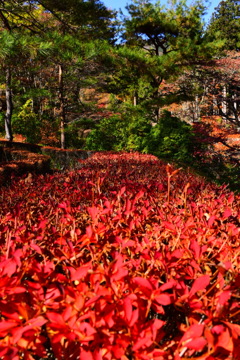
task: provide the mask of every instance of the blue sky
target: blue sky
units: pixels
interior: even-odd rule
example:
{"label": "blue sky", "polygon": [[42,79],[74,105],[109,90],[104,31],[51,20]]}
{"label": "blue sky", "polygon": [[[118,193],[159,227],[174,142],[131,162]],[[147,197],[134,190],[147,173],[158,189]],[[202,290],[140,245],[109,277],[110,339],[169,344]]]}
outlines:
{"label": "blue sky", "polygon": [[[102,0],[102,1],[107,7],[112,9],[119,10],[119,8],[121,8],[123,12],[127,13],[125,9],[125,6],[130,3],[131,3],[131,0]],[[210,19],[211,15],[214,11],[214,8],[217,7],[221,0],[210,0],[210,4],[208,9],[208,13],[205,18],[206,23]],[[164,5],[168,4],[167,3],[167,0],[161,0],[161,4]],[[191,3],[193,1],[188,1],[188,3]]]}

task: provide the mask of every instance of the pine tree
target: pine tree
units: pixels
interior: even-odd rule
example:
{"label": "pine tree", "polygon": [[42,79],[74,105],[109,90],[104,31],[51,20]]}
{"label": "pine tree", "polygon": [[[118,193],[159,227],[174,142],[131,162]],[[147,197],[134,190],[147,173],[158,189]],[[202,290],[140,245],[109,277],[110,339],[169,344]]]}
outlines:
{"label": "pine tree", "polygon": [[[35,80],[45,74],[49,73],[49,69],[54,68],[53,72],[57,85],[53,87],[49,82],[50,80],[45,79],[45,84],[49,83],[50,91],[56,91],[52,98],[58,100],[61,116],[61,139],[62,147],[64,147],[64,129],[66,121],[66,110],[67,102],[66,94],[71,87],[67,89],[66,84],[70,74],[76,74],[77,62],[82,70],[83,65],[91,56],[95,56],[97,47],[101,50],[101,44],[93,45],[91,42],[101,41],[114,42],[115,32],[115,14],[107,9],[101,1],[97,0],[90,0],[86,1],[78,0],[70,0],[63,2],[57,2],[53,0],[32,1],[12,0],[3,1],[0,10],[0,26],[13,36],[17,35],[28,42],[26,49],[27,58],[24,57],[28,66],[28,70],[24,64],[15,62],[14,57],[8,56],[8,68],[2,66],[2,70],[6,71],[6,100],[8,107],[5,118],[6,130],[8,139],[12,140],[11,120],[13,112],[12,87],[12,81],[13,77],[17,72],[28,79],[28,88],[32,94],[37,92],[35,85]],[[19,99],[23,93],[26,98],[26,82],[21,89],[19,87]],[[56,77],[55,67],[59,70]],[[38,102],[33,101],[33,107]],[[13,68],[17,70],[13,75]],[[21,87],[21,79],[19,83]],[[29,83],[32,79],[32,84]]]}
{"label": "pine tree", "polygon": [[239,0],[224,0],[226,1],[221,1],[213,14],[207,29],[207,34],[210,40],[222,41],[222,50],[232,50],[239,51],[240,47],[240,4]]}
{"label": "pine tree", "polygon": [[193,5],[189,7],[183,2],[178,3],[174,2],[169,10],[158,3],[153,4],[150,0],[143,1],[135,0],[127,7],[130,16],[125,17],[123,24],[123,45],[118,52],[122,58],[125,55],[127,67],[123,70],[120,68],[118,74],[121,83],[122,78],[127,79],[127,68],[129,71],[129,79],[132,79],[134,73],[135,87],[131,86],[126,86],[126,88],[131,90],[142,104],[155,112],[156,119],[158,119],[160,114],[160,109],[163,105],[180,100],[183,95],[185,99],[186,94],[174,89],[174,86],[169,87],[168,92],[161,90],[161,86],[169,82],[173,82],[177,78],[188,68],[204,62],[211,57],[213,51],[205,40],[204,35],[204,24],[202,18],[205,11],[205,6],[201,2],[197,2]]}

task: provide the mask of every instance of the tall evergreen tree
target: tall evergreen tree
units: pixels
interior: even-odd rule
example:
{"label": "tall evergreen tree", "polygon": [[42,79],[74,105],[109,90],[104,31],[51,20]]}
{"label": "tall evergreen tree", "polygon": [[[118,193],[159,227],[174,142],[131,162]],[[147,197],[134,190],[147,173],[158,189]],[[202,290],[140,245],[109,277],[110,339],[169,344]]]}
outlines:
{"label": "tall evergreen tree", "polygon": [[101,0],[68,0],[64,1],[48,0],[40,0],[35,1],[48,11],[61,23],[61,27],[63,31],[69,31],[69,29],[77,33],[80,28],[80,32],[82,40],[97,39],[104,39],[113,42],[115,41],[116,25],[116,12],[109,10]]}
{"label": "tall evergreen tree", "polygon": [[[58,2],[51,0],[34,1],[10,0],[1,2],[0,15],[0,26],[12,34],[19,34],[29,40],[29,49],[36,45],[39,46],[42,53],[44,52],[44,42],[46,42],[45,50],[49,50],[52,52],[52,58],[49,57],[49,51],[45,54],[48,55],[48,61],[37,56],[33,59],[31,55],[32,62],[29,65],[28,74],[36,64],[36,59],[42,68],[47,67],[56,66],[57,59],[58,76],[56,90],[59,93],[57,97],[60,104],[62,124],[62,144],[64,143],[63,136],[63,131],[65,120],[65,103],[66,99],[64,95],[65,85],[63,80],[67,78],[64,74],[71,73],[68,70],[76,65],[76,59],[79,55],[79,49],[77,49],[77,44],[83,44],[93,40],[100,39],[104,41],[114,42],[115,30],[115,14],[107,9],[101,1],[97,0],[90,0],[86,1],[78,0],[69,0],[65,2]],[[11,109],[6,112],[7,136],[9,140],[12,140],[11,125],[11,118],[13,111],[13,106],[11,86],[11,81],[12,75],[10,71],[18,66],[13,59],[9,58],[10,63],[6,75],[6,100]],[[47,49],[48,45],[54,42],[54,36],[49,35],[54,32],[59,34],[57,42],[58,46],[51,46]],[[32,43],[30,34],[35,34],[34,38],[38,38],[39,42]],[[70,35],[71,39],[66,49],[66,38]],[[72,53],[71,62],[69,59],[69,53]],[[72,47],[73,41],[74,36],[76,40]],[[24,66],[19,71],[23,72]],[[66,71],[65,66],[69,69]],[[74,51],[76,56],[73,56]],[[58,39],[62,37],[61,41]]]}
{"label": "tall evergreen tree", "polygon": [[[186,93],[176,92],[173,86],[169,87],[168,92],[161,90],[161,86],[167,82],[173,81],[187,68],[203,62],[211,56],[212,50],[204,37],[204,28],[203,17],[206,8],[202,2],[198,2],[188,7],[184,1],[179,3],[173,2],[172,7],[168,9],[162,6],[158,2],[154,4],[149,0],[144,1],[140,0],[135,0],[127,7],[130,16],[126,16],[123,23],[124,28],[123,33],[123,45],[119,52],[122,57],[124,52],[129,66],[128,70],[131,78],[133,74],[138,74],[135,78],[135,97],[137,96],[139,102],[145,103],[153,109],[157,119],[159,116],[159,109],[165,104],[180,100],[182,96],[186,97]],[[126,73],[127,69],[123,72],[120,68],[118,75],[127,79]],[[141,90],[148,89],[147,95]],[[142,81],[139,80],[141,76]]]}
{"label": "tall evergreen tree", "polygon": [[219,41],[220,39],[222,42],[222,50],[232,50],[239,51],[240,47],[240,4],[239,0],[224,0],[219,3],[218,7],[215,8],[215,11],[212,16],[209,24],[207,30],[207,34],[211,40]]}

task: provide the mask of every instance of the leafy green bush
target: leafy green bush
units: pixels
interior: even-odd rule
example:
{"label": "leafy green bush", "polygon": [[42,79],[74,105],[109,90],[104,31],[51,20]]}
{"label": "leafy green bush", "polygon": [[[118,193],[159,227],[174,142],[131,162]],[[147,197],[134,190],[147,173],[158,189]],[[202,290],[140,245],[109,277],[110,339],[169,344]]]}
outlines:
{"label": "leafy green bush", "polygon": [[194,151],[194,134],[190,125],[176,117],[173,117],[169,111],[163,111],[162,115],[158,123],[154,126],[151,129],[148,140],[148,152],[153,154],[159,157],[167,160],[171,160],[180,163],[184,163],[188,164],[193,161]]}
{"label": "leafy green bush", "polygon": [[66,125],[65,132],[65,136],[66,148],[77,149],[83,149],[85,146],[86,139],[85,130],[87,130],[93,127],[94,127],[94,122],[92,119],[84,118],[83,119],[79,119],[78,121],[71,122]]}
{"label": "leafy green bush", "polygon": [[88,136],[86,140],[86,148],[89,149],[98,151],[107,150],[107,151],[114,150],[116,151],[121,150],[130,151],[132,150],[146,152],[147,139],[151,129],[150,121],[145,113],[142,109],[127,105],[121,115],[114,115],[107,118],[103,118],[99,123],[97,123]]}
{"label": "leafy green bush", "polygon": [[36,113],[33,112],[32,107],[32,99],[28,99],[25,103],[25,104],[21,106],[18,113],[13,114],[12,121],[12,125],[13,133],[18,134],[22,134],[20,135],[26,136],[27,142],[32,143],[38,143],[41,139],[41,131],[40,133],[41,124]]}
{"label": "leafy green bush", "polygon": [[194,134],[191,126],[177,118],[172,116],[170,112],[164,111],[158,123],[153,127],[150,116],[140,108],[128,106],[121,115],[115,115],[111,117],[102,119],[91,132],[87,138],[86,143],[87,149],[99,151],[105,150],[109,151],[112,150],[139,151],[153,154],[161,158],[181,163],[189,163],[193,161],[194,147]]}
{"label": "leafy green bush", "polygon": [[126,111],[121,114],[102,119],[91,131],[86,140],[86,148],[90,150],[101,151],[118,151],[122,150],[127,151],[138,151],[144,153],[149,153],[154,155],[169,162],[174,162],[182,166],[187,166],[192,168],[196,172],[218,183],[227,183],[233,191],[239,189],[239,165],[230,162],[226,163],[220,155],[216,158],[211,156],[211,139],[207,137],[207,132],[196,131],[192,126],[171,115],[169,111],[163,111],[159,122],[155,125],[151,125],[151,120],[145,112],[137,107],[132,107],[127,106]]}
{"label": "leafy green bush", "polygon": [[118,147],[121,142],[121,136],[122,138],[120,123],[121,125],[121,119],[117,116],[113,116],[109,118],[104,118],[96,125],[94,129],[92,129],[86,140],[86,148],[92,150],[99,151],[108,150],[106,151],[114,150]]}

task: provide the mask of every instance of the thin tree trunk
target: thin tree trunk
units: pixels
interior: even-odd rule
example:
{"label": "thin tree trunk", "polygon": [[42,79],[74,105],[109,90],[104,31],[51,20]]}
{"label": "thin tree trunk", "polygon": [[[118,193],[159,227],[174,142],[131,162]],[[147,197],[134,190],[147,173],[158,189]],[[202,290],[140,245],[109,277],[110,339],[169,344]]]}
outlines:
{"label": "thin tree trunk", "polygon": [[222,101],[222,113],[224,118],[226,119],[227,117],[227,109],[228,111],[227,106],[227,90],[226,85],[224,85],[222,93],[223,100]]}
{"label": "thin tree trunk", "polygon": [[[12,94],[11,83],[12,73],[11,75],[11,70],[10,66],[7,66],[6,71],[6,89],[5,93],[6,99],[6,103],[5,124],[5,137],[8,141],[12,141],[13,139],[12,129],[11,125],[11,121],[13,110]],[[0,10],[0,17],[3,23],[3,27],[10,33],[11,31],[11,27],[7,18],[4,14],[2,10]]]}
{"label": "thin tree trunk", "polygon": [[60,65],[58,66],[59,74],[59,91],[60,109],[60,138],[61,148],[64,149],[65,149],[66,144],[65,143],[65,128],[66,120],[65,107],[64,94],[63,75],[63,70],[62,65]]}
{"label": "thin tree trunk", "polygon": [[199,98],[197,94],[195,97],[195,109],[194,120],[198,122],[200,119],[200,111]]}
{"label": "thin tree trunk", "polygon": [[11,70],[9,66],[8,66],[6,70],[6,90],[5,94],[6,96],[6,105],[5,122],[5,126],[6,138],[8,141],[12,141],[13,139],[12,129],[11,125],[11,121],[13,110],[12,94],[11,85]]}
{"label": "thin tree trunk", "polygon": [[137,92],[134,93],[133,104],[135,106],[137,106],[138,99],[137,96]]}

